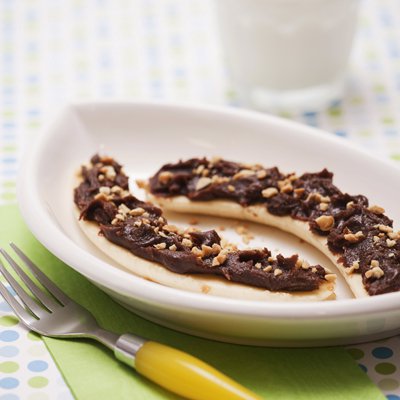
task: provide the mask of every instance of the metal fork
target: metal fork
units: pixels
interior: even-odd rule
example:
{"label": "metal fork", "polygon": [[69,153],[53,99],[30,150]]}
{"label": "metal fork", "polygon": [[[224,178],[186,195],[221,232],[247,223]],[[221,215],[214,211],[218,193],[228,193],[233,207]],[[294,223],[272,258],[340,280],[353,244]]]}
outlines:
{"label": "metal fork", "polygon": [[48,278],[41,271],[15,244],[10,243],[11,247],[39,282],[51,294],[47,294],[37,286],[18,264],[2,247],[0,251],[9,264],[28,288],[34,297],[34,300],[17,281],[0,260],[0,271],[21,300],[22,304],[13,297],[4,285],[0,281],[0,292],[22,323],[30,329],[42,335],[58,338],[90,338],[98,341],[113,351],[116,358],[135,369],[141,374],[163,387],[188,399],[200,400],[204,399],[249,400],[261,400],[258,396],[200,360],[188,354],[174,348],[127,333],[119,335],[101,328],[89,311],[75,302],[62,291]]}

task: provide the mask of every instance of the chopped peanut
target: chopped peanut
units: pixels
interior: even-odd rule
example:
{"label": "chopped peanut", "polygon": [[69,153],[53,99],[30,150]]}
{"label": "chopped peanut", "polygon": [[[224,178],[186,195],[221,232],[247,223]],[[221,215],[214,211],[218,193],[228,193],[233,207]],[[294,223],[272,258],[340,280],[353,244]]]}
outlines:
{"label": "chopped peanut", "polygon": [[263,197],[266,198],[270,198],[278,194],[278,189],[274,187],[270,187],[265,189],[261,192]]}
{"label": "chopped peanut", "polygon": [[329,231],[334,225],[334,220],[333,216],[324,215],[319,217],[315,220],[315,221],[319,227],[322,231]]}

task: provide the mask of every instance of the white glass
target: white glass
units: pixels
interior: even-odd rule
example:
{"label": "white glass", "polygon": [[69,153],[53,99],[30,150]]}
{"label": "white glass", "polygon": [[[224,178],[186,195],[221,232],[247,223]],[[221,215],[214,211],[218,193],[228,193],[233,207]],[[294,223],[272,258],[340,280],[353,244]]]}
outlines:
{"label": "white glass", "polygon": [[270,110],[315,110],[323,108],[341,97],[344,86],[344,81],[357,19],[358,0],[216,0],[219,24],[223,48],[229,72],[241,100],[246,104],[256,108]]}

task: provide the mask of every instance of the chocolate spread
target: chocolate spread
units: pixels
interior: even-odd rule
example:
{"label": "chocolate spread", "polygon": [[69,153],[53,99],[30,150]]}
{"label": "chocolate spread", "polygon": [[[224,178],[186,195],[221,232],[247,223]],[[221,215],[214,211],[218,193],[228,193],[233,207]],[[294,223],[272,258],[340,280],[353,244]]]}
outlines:
{"label": "chocolate spread", "polygon": [[354,196],[341,192],[332,182],[333,174],[325,169],[317,173],[306,173],[298,177],[294,174],[283,174],[276,167],[267,169],[259,165],[246,165],[219,159],[195,159],[164,165],[150,180],[150,190],[155,196],[170,197],[181,195],[188,197],[192,201],[220,199],[230,200],[246,206],[255,204],[265,206],[271,214],[279,216],[288,216],[308,223],[311,231],[315,234],[327,236],[327,242],[330,250],[346,268],[346,272],[362,274],[364,286],[370,295],[392,292],[400,290],[400,234],[393,231],[393,222],[384,214],[384,210],[377,206],[369,207],[368,199],[361,195]]}
{"label": "chocolate spread", "polygon": [[[193,228],[183,230],[168,224],[160,209],[147,202],[140,201],[129,193],[128,180],[120,165],[111,158],[94,155],[89,166],[83,166],[81,170],[82,182],[74,191],[74,200],[81,212],[81,218],[98,223],[102,235],[112,242],[129,250],[135,255],[161,264],[171,271],[181,274],[208,274],[221,276],[231,281],[275,291],[313,291],[329,278],[322,266],[310,266],[296,255],[286,258],[281,255],[273,257],[268,249],[239,250],[234,246],[221,246],[221,239],[215,230],[202,232]],[[193,178],[189,165],[199,161],[192,161],[185,165],[181,175],[183,179],[177,177],[174,194],[178,194],[180,189],[187,188]],[[165,191],[167,186],[163,185]]]}

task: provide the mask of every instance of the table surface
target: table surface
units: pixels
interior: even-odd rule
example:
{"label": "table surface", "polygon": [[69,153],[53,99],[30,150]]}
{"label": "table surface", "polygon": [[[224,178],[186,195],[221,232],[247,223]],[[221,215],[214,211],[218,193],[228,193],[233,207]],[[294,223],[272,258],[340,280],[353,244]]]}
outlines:
{"label": "table surface", "polygon": [[[24,1],[0,0],[0,204],[16,202],[15,183],[19,160],[24,150],[63,104],[76,100],[107,99],[152,99],[198,103],[239,105],[226,79],[211,0],[36,0]],[[289,118],[321,128],[352,141],[379,156],[400,161],[400,2],[396,0],[364,0],[362,4],[357,35],[352,57],[346,95],[342,102],[323,112],[282,115]],[[6,302],[0,302],[0,400],[72,399],[71,394],[43,343],[17,323],[4,317],[11,314]],[[400,336],[383,341],[354,346],[349,351],[371,378],[391,400],[400,399]]]}

